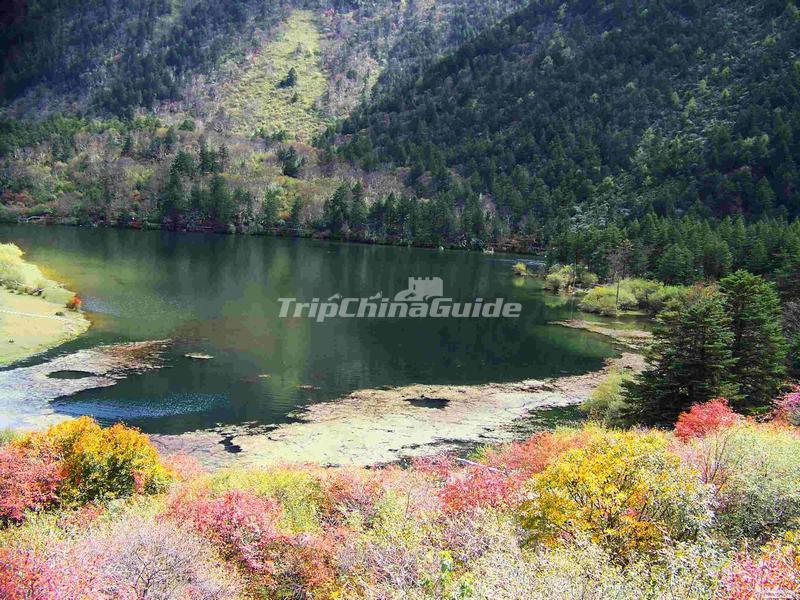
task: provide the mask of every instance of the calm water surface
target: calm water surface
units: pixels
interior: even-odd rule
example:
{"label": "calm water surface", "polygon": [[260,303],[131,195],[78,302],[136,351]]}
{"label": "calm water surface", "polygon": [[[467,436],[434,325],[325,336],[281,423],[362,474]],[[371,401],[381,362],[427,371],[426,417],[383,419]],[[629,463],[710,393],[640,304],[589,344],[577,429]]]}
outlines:
{"label": "calm water surface", "polygon": [[[153,433],[177,433],[222,425],[284,423],[293,409],[308,403],[334,398],[360,388],[422,383],[475,383],[498,382],[585,372],[600,367],[604,358],[615,353],[604,337],[546,324],[550,321],[570,317],[570,309],[541,291],[536,281],[514,279],[511,270],[514,258],[463,252],[343,244],[261,237],[34,226],[0,226],[0,242],[15,242],[27,252],[27,259],[46,267],[46,272],[80,294],[93,326],[84,336],[23,364],[32,364],[66,352],[107,343],[168,338],[175,340],[163,369],[126,379],[112,388],[84,392],[56,401],[56,411],[71,415],[90,414],[105,422],[121,420]],[[524,305],[520,319],[333,319],[320,324],[307,319],[280,319],[278,297],[327,298],[337,293],[347,296],[392,295],[406,288],[409,276],[443,278],[445,295],[459,301],[501,297]],[[192,360],[185,353],[208,353],[214,360]],[[310,392],[297,386],[315,386]]]}

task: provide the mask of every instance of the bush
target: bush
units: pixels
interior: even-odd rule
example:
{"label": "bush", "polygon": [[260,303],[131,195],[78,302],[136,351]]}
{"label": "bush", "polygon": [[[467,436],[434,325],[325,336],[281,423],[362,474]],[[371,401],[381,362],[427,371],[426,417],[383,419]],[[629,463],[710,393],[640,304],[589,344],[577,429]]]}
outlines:
{"label": "bush", "polygon": [[164,520],[158,521],[135,515],[126,517],[110,526],[94,531],[71,545],[65,562],[71,562],[78,570],[83,565],[90,566],[99,581],[94,585],[103,591],[94,597],[123,598],[137,599],[142,598],[155,599],[190,598],[198,600],[224,600],[237,597],[243,586],[231,569],[222,569],[213,551],[201,538],[170,521]]}
{"label": "bush", "polygon": [[723,573],[720,592],[717,597],[721,599],[740,600],[766,598],[793,598],[800,595],[800,554],[795,546],[778,543],[771,543],[756,556],[745,553],[740,554],[732,565]]}
{"label": "bush", "polygon": [[228,470],[213,474],[207,481],[213,493],[220,493],[236,489],[255,493],[260,496],[267,496],[276,500],[281,505],[280,527],[291,532],[315,532],[320,530],[320,517],[324,510],[327,499],[323,493],[321,483],[314,472],[297,468],[276,467],[263,470]]}
{"label": "bush", "polygon": [[624,279],[619,282],[619,301],[617,301],[617,283],[594,287],[583,298],[580,305],[581,310],[588,312],[597,313],[609,316],[617,314],[618,310],[629,310],[640,309],[652,314],[660,312],[670,301],[684,297],[687,292],[687,288],[680,286],[668,286],[656,281],[641,279]]}
{"label": "bush", "polygon": [[0,244],[0,284],[29,291],[34,289],[46,287],[52,284],[41,272],[37,266],[28,263],[22,258],[24,253],[16,244]]}
{"label": "bush", "polygon": [[252,572],[259,574],[269,574],[271,570],[269,548],[281,535],[277,528],[277,523],[280,517],[280,508],[274,500],[259,496],[251,492],[232,490],[219,497],[213,497],[205,494],[195,497],[182,493],[173,498],[166,515],[176,522],[188,524],[216,546],[228,557],[239,562]]}
{"label": "bush", "polygon": [[57,490],[63,479],[62,468],[50,451],[29,451],[12,444],[0,448],[0,521],[22,521],[25,511],[34,511],[43,510],[57,499]]}
{"label": "bush", "polygon": [[305,533],[293,535],[280,530],[281,506],[271,498],[260,496],[250,491],[229,490],[220,497],[209,496],[206,492],[196,497],[182,493],[173,498],[166,516],[176,522],[189,524],[205,538],[210,541],[227,557],[238,562],[254,576],[260,584],[270,591],[270,597],[307,597],[319,593],[322,598],[331,590],[335,577],[333,556],[339,544],[336,530],[319,535]]}
{"label": "bush", "polygon": [[628,404],[623,394],[625,382],[631,380],[632,376],[617,369],[611,369],[604,380],[597,386],[588,399],[582,403],[581,409],[590,419],[611,427],[620,427],[627,424],[626,412],[628,408]]}
{"label": "bush", "polygon": [[741,417],[730,408],[726,399],[720,398],[694,405],[687,411],[680,414],[676,423],[674,432],[677,437],[683,441],[693,438],[703,437],[718,430],[734,426],[741,421]]}
{"label": "bush", "polygon": [[586,288],[596,284],[598,279],[596,275],[583,268],[578,268],[576,272],[572,265],[555,265],[550,270],[545,279],[544,287],[549,290],[558,292],[559,291],[570,292],[571,288],[576,286]]}
{"label": "bush", "polygon": [[793,390],[777,399],[774,403],[772,414],[775,420],[786,423],[793,426],[800,426],[800,386],[795,386]]}
{"label": "bush", "polygon": [[694,472],[682,464],[676,455],[668,451],[667,436],[654,432],[641,433],[635,432],[616,433],[606,431],[597,435],[585,447],[568,451],[532,480],[533,499],[523,505],[521,520],[530,537],[530,542],[552,545],[565,538],[574,540],[587,537],[605,549],[619,561],[625,562],[637,556],[654,552],[675,541],[695,538],[710,525],[711,510],[709,490]]}
{"label": "bush", "polygon": [[170,478],[169,472],[161,461],[157,451],[146,436],[137,430],[118,424],[104,429],[89,417],[82,417],[52,426],[44,432],[30,434],[13,445],[35,454],[45,449],[58,458],[63,475],[63,479],[58,490],[59,500],[64,503],[84,503],[96,500],[104,500],[129,496],[135,493],[156,493],[164,490]]}
{"label": "bush", "polygon": [[616,285],[610,285],[606,286],[597,286],[588,291],[581,301],[579,306],[581,310],[588,312],[597,313],[608,316],[612,316],[617,314],[618,310],[628,310],[635,309],[638,304],[634,295],[628,290],[620,287],[618,296]]}
{"label": "bush", "polygon": [[682,286],[678,286],[664,285],[652,294],[648,296],[644,307],[650,314],[656,314],[662,311],[668,305],[674,302],[679,302],[686,298],[689,288]]}
{"label": "bush", "polygon": [[793,430],[769,425],[745,425],[727,430],[722,430],[702,440],[692,440],[691,448],[695,454],[693,461],[700,469],[704,463],[714,465],[712,471],[717,489],[716,497],[718,505],[716,522],[720,532],[733,540],[745,538],[763,542],[795,527],[800,515],[800,439]]}

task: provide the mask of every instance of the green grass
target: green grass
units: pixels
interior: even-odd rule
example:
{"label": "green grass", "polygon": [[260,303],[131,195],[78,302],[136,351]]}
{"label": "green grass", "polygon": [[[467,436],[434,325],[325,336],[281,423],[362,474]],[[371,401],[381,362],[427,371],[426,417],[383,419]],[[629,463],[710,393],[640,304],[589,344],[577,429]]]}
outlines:
{"label": "green grass", "polygon": [[[262,127],[270,131],[285,130],[290,137],[302,141],[309,141],[326,127],[328,121],[316,108],[316,102],[325,93],[327,78],[322,68],[320,56],[320,34],[311,11],[295,11],[280,28],[275,39],[265,45],[239,78],[223,87],[225,110],[234,122],[234,131],[249,136]],[[292,87],[281,87],[280,83],[292,67],[297,71],[297,83]]]}

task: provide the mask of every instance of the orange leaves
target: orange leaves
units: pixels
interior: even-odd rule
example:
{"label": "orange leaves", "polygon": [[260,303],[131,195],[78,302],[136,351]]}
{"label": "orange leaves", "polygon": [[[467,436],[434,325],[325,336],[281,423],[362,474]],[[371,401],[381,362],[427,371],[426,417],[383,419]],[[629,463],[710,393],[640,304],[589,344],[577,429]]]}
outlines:
{"label": "orange leaves", "polygon": [[707,489],[693,472],[681,463],[679,458],[668,451],[668,441],[664,435],[656,432],[609,432],[589,428],[591,440],[585,447],[567,451],[532,480],[531,491],[534,498],[523,505],[522,524],[530,533],[530,541],[552,545],[563,539],[590,538],[624,563],[635,555],[656,551],[672,540],[691,539],[707,526],[710,519],[710,496]]}
{"label": "orange leaves", "polygon": [[688,411],[680,414],[676,423],[674,432],[676,436],[684,442],[690,439],[702,437],[721,429],[730,427],[740,422],[743,418],[728,407],[728,401],[724,398],[717,398],[701,404],[696,404]]}
{"label": "orange leaves", "polygon": [[123,497],[138,493],[153,493],[163,489],[171,475],[161,462],[157,451],[146,436],[137,430],[119,424],[103,429],[90,417],[81,418],[54,425],[44,432],[32,433],[0,450],[0,471],[6,468],[14,471],[0,486],[0,506],[5,506],[6,517],[18,520],[22,518],[20,510],[39,508],[56,500],[62,504],[81,504],[92,501]]}

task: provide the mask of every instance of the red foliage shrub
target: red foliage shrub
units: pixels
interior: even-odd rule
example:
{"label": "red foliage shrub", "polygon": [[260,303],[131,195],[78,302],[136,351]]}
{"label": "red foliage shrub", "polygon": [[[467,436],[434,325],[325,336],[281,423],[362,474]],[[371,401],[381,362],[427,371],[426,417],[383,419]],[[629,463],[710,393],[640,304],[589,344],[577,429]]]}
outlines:
{"label": "red foliage shrub", "polygon": [[326,501],[326,520],[338,523],[342,517],[350,513],[358,511],[368,518],[374,511],[374,507],[383,494],[383,489],[377,476],[371,474],[359,473],[345,469],[336,469],[325,474],[321,481],[322,494]]}
{"label": "red foliage shrub", "polygon": [[513,506],[521,501],[522,488],[527,476],[519,473],[507,474],[488,467],[479,466],[467,469],[451,478],[440,491],[440,498],[447,513],[470,511],[481,508],[497,508]]}
{"label": "red foliage shrub", "polygon": [[58,583],[56,578],[43,558],[31,552],[0,548],[0,598],[7,600],[48,600],[53,597]]}
{"label": "red foliage shrub", "polygon": [[50,558],[28,549],[13,548],[0,548],[0,597],[4,600],[69,600],[81,598],[99,599],[113,597],[102,592],[101,576],[97,571],[97,565],[89,561],[78,563],[68,560],[61,545],[52,548],[54,556]]}
{"label": "red foliage shrub", "polygon": [[71,299],[66,303],[66,308],[70,310],[76,311],[80,309],[82,302],[81,298],[77,295],[73,295]]}
{"label": "red foliage shrub", "polygon": [[281,511],[279,506],[273,499],[257,495],[251,492],[235,490],[226,492],[223,496],[191,498],[181,493],[171,502],[167,517],[179,522],[191,524],[201,535],[219,548],[229,557],[238,561],[278,597],[305,597],[309,590],[328,590],[335,582],[335,556],[344,532],[335,528],[319,535],[305,533],[292,535],[281,532],[277,527]]}
{"label": "red foliage shrub", "polygon": [[582,439],[576,435],[568,435],[563,433],[541,432],[522,442],[514,442],[487,452],[482,462],[490,466],[497,468],[522,472],[529,475],[543,471],[549,463],[567,450],[583,445]]}
{"label": "red foliage shrub", "polygon": [[683,441],[703,437],[718,430],[732,426],[740,422],[741,417],[730,408],[726,399],[718,398],[701,404],[696,404],[688,411],[680,414],[676,423],[674,432],[677,437]]}
{"label": "red foliage shrub", "polygon": [[274,500],[260,496],[248,491],[233,490],[227,492],[221,497],[202,496],[198,498],[190,498],[185,494],[180,494],[171,502],[167,515],[180,523],[189,523],[204,537],[216,545],[232,558],[240,561],[250,570],[256,573],[268,574],[274,571],[269,550],[272,544],[283,537],[276,527],[280,514],[280,508]]}
{"label": "red foliage shrub", "polygon": [[796,426],[800,426],[800,386],[795,386],[791,392],[783,396],[775,401],[772,413],[773,418],[777,421]]}
{"label": "red foliage shrub", "polygon": [[0,520],[20,522],[26,510],[41,510],[56,499],[56,491],[63,478],[63,473],[59,462],[45,449],[26,449],[10,444],[0,448]]}
{"label": "red foliage shrub", "polygon": [[741,555],[723,574],[718,598],[728,600],[754,600],[764,598],[796,598],[800,593],[800,557],[795,548],[774,545],[757,557],[745,554]]}

